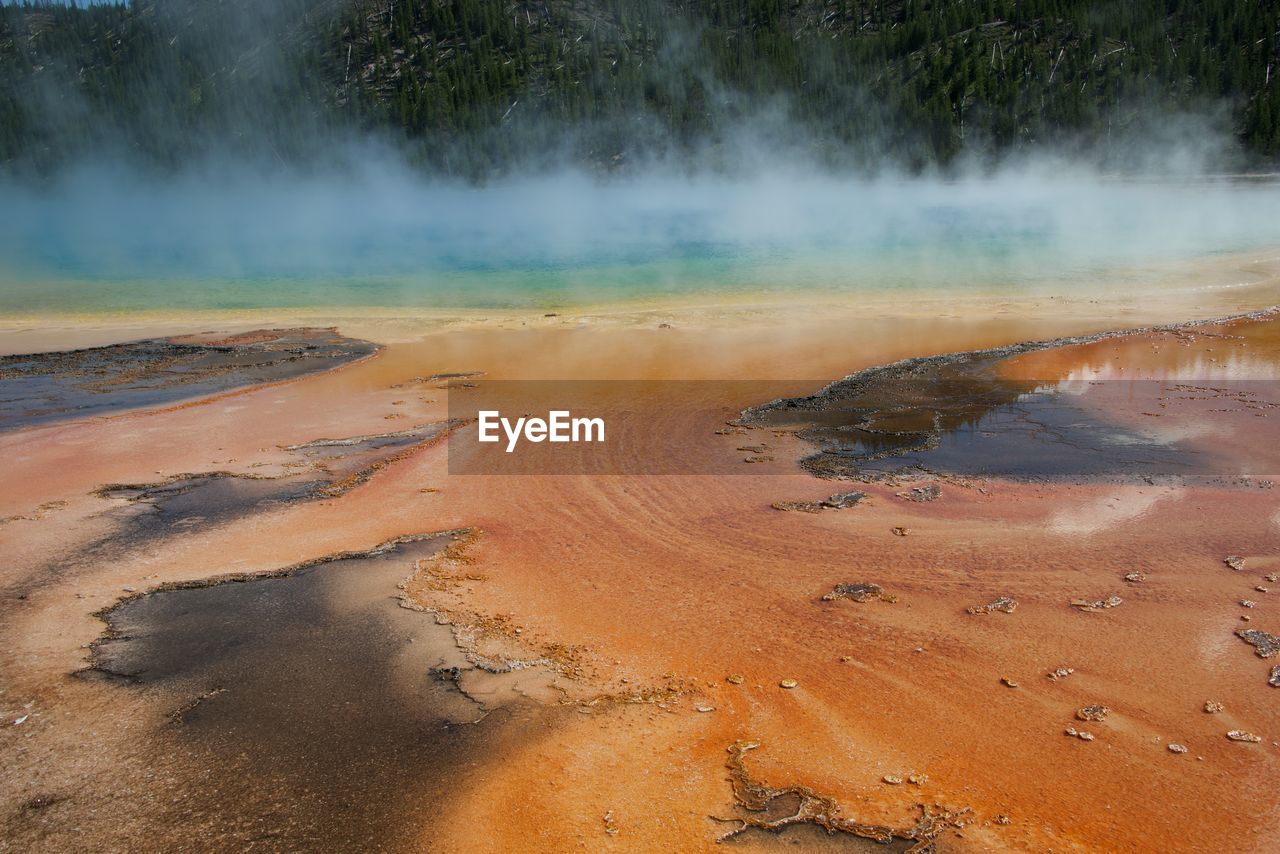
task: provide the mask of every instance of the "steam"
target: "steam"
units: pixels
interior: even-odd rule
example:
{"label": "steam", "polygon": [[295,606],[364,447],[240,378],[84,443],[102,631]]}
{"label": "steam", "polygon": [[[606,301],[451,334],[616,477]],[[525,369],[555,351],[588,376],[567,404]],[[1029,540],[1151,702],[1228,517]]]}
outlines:
{"label": "steam", "polygon": [[[552,124],[527,103],[513,108],[511,121],[492,131],[545,140],[540,156],[479,184],[420,167],[411,151],[384,137],[341,135],[301,113],[279,118],[247,110],[226,138],[209,138],[157,114],[156,147],[177,152],[165,168],[146,166],[124,146],[107,146],[50,175],[10,177],[0,182],[0,310],[7,313],[324,305],[538,305],[723,290],[776,292],[939,288],[1060,290],[1085,276],[1125,286],[1117,271],[1203,254],[1280,245],[1280,185],[1221,176],[1239,165],[1224,110],[1219,105],[1122,124],[1104,140],[1066,140],[997,158],[977,140],[944,171],[907,170],[890,140],[869,134],[851,158],[797,129],[784,98],[749,105],[699,64],[695,38],[667,35],[662,59],[673,75],[697,80],[719,122],[704,139],[664,141],[660,126],[638,118],[618,145],[581,157],[599,129]],[[183,18],[183,4],[155,6],[183,40],[193,40],[223,76],[250,75],[259,91],[290,85],[272,41],[253,35],[286,25],[283,3],[261,3],[245,26],[209,32]],[[91,121],[94,110],[69,82],[55,79],[27,94],[52,129]],[[296,125],[288,137],[253,133],[252,128]],[[465,135],[451,144],[464,147],[477,142]]]}
{"label": "steam", "polygon": [[547,305],[689,292],[952,288],[1052,288],[1114,270],[1218,252],[1280,245],[1280,185],[1223,179],[1135,180],[1104,176],[1088,168],[1031,158],[993,173],[947,178],[889,176],[872,179],[833,175],[803,165],[739,175],[653,167],[641,174],[610,178],[568,169],[481,186],[424,176],[384,149],[368,149],[331,171],[272,171],[224,161],[164,177],[94,163],[64,174],[51,186],[6,188],[0,205],[0,306],[9,311],[313,305]]}

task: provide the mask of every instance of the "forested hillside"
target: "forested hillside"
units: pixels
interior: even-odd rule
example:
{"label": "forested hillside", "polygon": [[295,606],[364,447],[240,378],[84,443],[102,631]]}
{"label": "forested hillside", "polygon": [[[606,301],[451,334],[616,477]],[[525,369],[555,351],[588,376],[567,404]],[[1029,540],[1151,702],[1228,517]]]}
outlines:
{"label": "forested hillside", "polygon": [[887,162],[909,168],[948,163],[965,149],[993,155],[1042,143],[1080,147],[1106,160],[1118,138],[1128,142],[1182,114],[1206,116],[1256,164],[1280,157],[1280,4],[1272,0],[957,0],[542,0],[533,3],[490,0],[140,0],[129,6],[30,3],[0,8],[0,159],[11,168],[51,169],[86,153],[119,149],[152,164],[175,165],[203,152],[251,147],[287,161],[308,156],[356,133],[381,135],[427,167],[476,177],[554,157],[615,169],[649,156],[720,157],[751,131],[761,148],[863,169]]}

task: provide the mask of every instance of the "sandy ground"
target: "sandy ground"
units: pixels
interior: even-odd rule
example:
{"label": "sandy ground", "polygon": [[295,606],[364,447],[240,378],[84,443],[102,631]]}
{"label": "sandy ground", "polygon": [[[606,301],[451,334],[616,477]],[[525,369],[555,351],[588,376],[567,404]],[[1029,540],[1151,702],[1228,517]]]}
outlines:
{"label": "sandy ground", "polygon": [[[1093,298],[902,305],[650,307],[544,316],[324,317],[348,334],[390,344],[375,358],[325,374],[174,407],[2,433],[0,620],[0,808],[3,850],[148,849],[181,839],[193,848],[217,848],[218,828],[183,826],[183,800],[213,799],[225,822],[256,822],[215,779],[230,772],[164,729],[171,698],[78,676],[104,626],[94,612],[160,583],[271,569],[408,534],[468,527],[480,531],[459,553],[471,570],[441,585],[418,573],[407,593],[465,627],[477,650],[550,657],[561,696],[536,723],[502,731],[405,812],[398,846],[438,850],[710,850],[736,814],[725,751],[741,738],[760,743],[744,760],[751,777],[773,788],[800,784],[835,800],[850,819],[909,828],[925,803],[973,811],[938,840],[946,850],[1275,851],[1280,691],[1265,684],[1268,666],[1232,633],[1243,625],[1280,632],[1274,594],[1253,591],[1280,568],[1280,501],[1270,486],[1041,485],[994,482],[945,483],[940,500],[916,505],[877,485],[857,508],[814,514],[777,512],[773,501],[821,498],[839,489],[795,468],[801,444],[779,439],[776,469],[732,476],[450,476],[447,440],[395,458],[364,483],[331,499],[290,505],[87,562],[77,557],[119,523],[95,488],[211,470],[272,474],[286,470],[289,444],[387,431],[445,419],[448,390],[411,380],[441,372],[486,371],[486,379],[663,378],[793,380],[797,394],[862,367],[913,356],[1254,310],[1280,301],[1273,260],[1236,258],[1209,262],[1168,299]],[[1028,357],[1027,376],[1095,371],[1106,363],[1200,372],[1231,345],[1261,366],[1280,364],[1274,319],[1195,334],[1103,342]],[[321,317],[9,321],[0,339],[7,353],[98,343],[143,335],[322,321]],[[637,400],[662,441],[739,466],[741,437],[718,435],[704,417]],[[791,843],[815,849],[831,840],[800,828],[775,836],[747,833],[730,843],[752,850]],[[877,582],[898,601],[821,601],[840,582]],[[1069,601],[1122,595],[1121,607],[1085,614]],[[965,612],[1007,594],[1019,602],[1014,614]],[[1077,710],[1098,703],[1111,709],[1104,722],[1077,722]],[[1261,744],[1229,742],[1231,728],[1258,733]],[[1064,735],[1069,725],[1092,732],[1093,742]],[[1246,558],[1242,573],[1222,564],[1227,554]]]}

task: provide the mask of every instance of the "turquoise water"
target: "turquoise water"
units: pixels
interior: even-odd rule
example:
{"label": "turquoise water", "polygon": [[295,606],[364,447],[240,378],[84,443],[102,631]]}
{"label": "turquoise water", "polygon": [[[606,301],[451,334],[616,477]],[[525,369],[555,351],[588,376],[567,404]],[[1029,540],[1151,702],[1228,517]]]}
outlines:
{"label": "turquoise water", "polygon": [[39,189],[7,187],[0,196],[0,313],[23,314],[313,307],[554,307],[634,299],[762,292],[767,294],[960,292],[1065,293],[1092,282],[1105,289],[1150,283],[1134,268],[1215,253],[1280,245],[1280,186],[1264,182],[1201,181],[1158,184],[1110,181],[1087,175],[1010,175],[966,182],[850,182],[803,175],[758,176],[738,181],[666,176],[604,184],[573,174],[478,189],[427,182],[391,168],[367,174],[336,176],[193,175],[156,182],[91,171]]}

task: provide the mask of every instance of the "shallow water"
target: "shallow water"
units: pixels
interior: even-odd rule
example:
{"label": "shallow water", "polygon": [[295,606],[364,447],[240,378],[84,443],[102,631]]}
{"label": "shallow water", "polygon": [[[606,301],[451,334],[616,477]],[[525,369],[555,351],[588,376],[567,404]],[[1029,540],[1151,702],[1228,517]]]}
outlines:
{"label": "shallow water", "polygon": [[378,348],[369,342],[352,339],[324,329],[293,329],[254,334],[216,341],[153,339],[103,347],[32,355],[0,356],[0,431],[57,421],[175,403],[182,400],[251,385],[294,378],[328,369],[374,354]]}
{"label": "shallow water", "polygon": [[432,669],[469,666],[454,645],[451,632],[426,614],[402,608],[395,602],[396,584],[412,571],[413,560],[437,553],[448,537],[399,544],[387,553],[328,561],[286,575],[160,592],[126,601],[105,615],[114,633],[95,649],[96,672],[137,685],[171,708],[168,724],[158,734],[170,755],[192,755],[206,769],[195,813],[169,817],[160,805],[156,828],[166,834],[170,819],[180,820],[183,838],[200,838],[202,850],[270,840],[271,850],[364,850],[415,847],[431,835],[424,813],[450,784],[450,768],[485,757],[485,740],[514,713],[508,710],[482,724],[483,709]]}
{"label": "shallow water", "polygon": [[[1063,348],[1057,376],[1008,375],[1007,366],[1018,358],[1032,365],[1048,347],[1042,343],[911,360],[851,375],[812,396],[778,400],[744,413],[746,424],[794,430],[818,451],[802,461],[810,472],[823,477],[873,479],[897,475],[944,475],[1129,481],[1192,478],[1227,481],[1280,475],[1280,456],[1275,451],[1280,429],[1270,417],[1280,406],[1280,384],[1274,377],[1275,353],[1265,353],[1266,333],[1274,319],[1228,324],[1202,339],[1176,330],[1121,338],[1119,346],[1142,348],[1125,360],[1130,376],[1088,370],[1103,348],[1117,346],[1107,338]],[[1181,366],[1152,375],[1151,365],[1167,360],[1156,345],[1173,343],[1184,351]],[[1252,369],[1244,375],[1232,369],[1244,355]]]}

